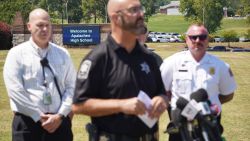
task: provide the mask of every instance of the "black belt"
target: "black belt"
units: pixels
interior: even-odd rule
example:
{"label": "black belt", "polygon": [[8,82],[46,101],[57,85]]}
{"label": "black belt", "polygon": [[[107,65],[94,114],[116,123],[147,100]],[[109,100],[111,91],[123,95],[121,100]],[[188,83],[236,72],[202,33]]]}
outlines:
{"label": "black belt", "polygon": [[118,134],[108,133],[104,131],[100,131],[99,134],[99,141],[158,141],[158,132],[145,134],[141,136],[136,137],[134,136],[130,136],[122,134]]}

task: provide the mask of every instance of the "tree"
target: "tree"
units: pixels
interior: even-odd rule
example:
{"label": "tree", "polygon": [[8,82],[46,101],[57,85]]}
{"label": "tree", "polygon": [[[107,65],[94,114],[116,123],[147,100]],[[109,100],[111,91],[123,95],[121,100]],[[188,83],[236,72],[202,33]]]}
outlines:
{"label": "tree", "polygon": [[225,42],[228,42],[228,47],[230,47],[230,42],[234,42],[237,41],[237,33],[233,30],[229,30],[231,31],[225,31],[222,33],[222,37],[223,37]]}
{"label": "tree", "polygon": [[154,2],[155,4],[155,0],[141,0],[141,4],[145,7],[145,14],[144,12],[145,21],[148,21],[149,17],[153,15],[155,13],[156,9]]}
{"label": "tree", "polygon": [[236,13],[237,15],[237,12],[240,8],[241,10],[241,2],[238,0],[228,0],[227,7],[226,5],[227,8],[228,16],[232,16],[230,17],[235,16]]}
{"label": "tree", "polygon": [[180,10],[184,15],[186,20],[188,20],[194,22],[203,22],[204,24],[207,28],[210,33],[216,32],[218,28],[220,28],[222,17],[223,19],[223,7],[227,5],[227,1],[225,0],[180,0]]}
{"label": "tree", "polygon": [[243,6],[241,7],[243,7],[244,15],[248,16],[247,17],[247,23],[250,24],[250,0],[241,0],[241,2]]}
{"label": "tree", "polygon": [[20,11],[22,14],[24,21],[27,21],[29,13],[32,8],[32,6],[30,2],[26,0],[14,0],[8,1],[10,0],[6,0],[4,1],[0,1],[0,21],[3,21],[9,24],[11,24],[15,15],[17,11]]}
{"label": "tree", "polygon": [[245,15],[250,14],[250,1],[248,0],[241,0],[242,5],[244,10],[244,13]]}
{"label": "tree", "polygon": [[10,49],[12,46],[12,37],[11,30],[10,26],[5,23],[0,21],[0,50]]}
{"label": "tree", "polygon": [[81,5],[82,1],[81,0],[77,0],[71,1],[73,0],[67,0],[68,4],[66,5],[68,10],[67,9],[68,22],[71,23],[80,23],[83,16]]}
{"label": "tree", "polygon": [[83,0],[82,2],[82,6],[83,12],[82,10],[83,16],[83,20],[85,23],[89,23],[91,20],[91,19],[95,12],[95,7],[94,9],[95,2],[94,4],[95,0],[91,0],[85,1]]}

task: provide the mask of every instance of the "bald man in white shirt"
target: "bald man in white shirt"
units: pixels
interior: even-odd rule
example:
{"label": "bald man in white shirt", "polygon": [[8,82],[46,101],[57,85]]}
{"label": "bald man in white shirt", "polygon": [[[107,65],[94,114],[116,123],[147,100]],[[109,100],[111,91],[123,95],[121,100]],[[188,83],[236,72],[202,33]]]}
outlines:
{"label": "bald man in white shirt", "polygon": [[57,140],[64,141],[73,141],[73,135],[71,129],[71,120],[69,116],[71,109],[72,100],[75,83],[76,72],[69,54],[67,50],[50,42],[51,36],[51,27],[50,17],[45,10],[39,8],[34,10],[30,13],[27,27],[31,34],[29,41],[23,43],[11,49],[7,56],[3,71],[4,79],[10,101],[11,108],[14,113],[14,117],[12,127],[12,141],[53,141]]}

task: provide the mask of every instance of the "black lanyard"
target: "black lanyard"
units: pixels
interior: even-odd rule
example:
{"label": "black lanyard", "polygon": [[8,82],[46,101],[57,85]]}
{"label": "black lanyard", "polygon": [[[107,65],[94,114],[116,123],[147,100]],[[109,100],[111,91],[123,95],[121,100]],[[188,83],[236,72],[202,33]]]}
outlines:
{"label": "black lanyard", "polygon": [[47,53],[46,55],[40,62],[42,66],[43,75],[44,81],[43,86],[47,87],[47,81],[46,81],[44,68],[47,67],[49,69],[53,76],[56,87],[60,96],[61,101],[62,100],[62,96],[58,83],[57,79],[52,69],[49,64],[47,57]]}

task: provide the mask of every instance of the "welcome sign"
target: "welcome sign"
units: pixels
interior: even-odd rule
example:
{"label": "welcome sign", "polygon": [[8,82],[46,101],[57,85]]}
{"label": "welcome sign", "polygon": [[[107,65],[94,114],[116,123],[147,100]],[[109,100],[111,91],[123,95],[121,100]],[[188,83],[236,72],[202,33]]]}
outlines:
{"label": "welcome sign", "polygon": [[95,45],[100,43],[100,26],[63,26],[63,44],[66,45],[73,45],[77,46],[82,45]]}

